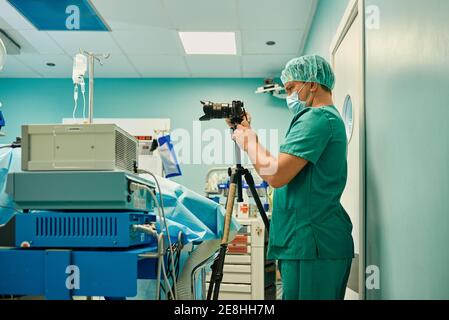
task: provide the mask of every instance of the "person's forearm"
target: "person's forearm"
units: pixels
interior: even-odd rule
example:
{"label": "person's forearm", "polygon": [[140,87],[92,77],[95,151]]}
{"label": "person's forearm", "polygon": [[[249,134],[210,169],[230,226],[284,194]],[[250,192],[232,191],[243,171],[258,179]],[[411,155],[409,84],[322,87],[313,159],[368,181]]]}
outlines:
{"label": "person's forearm", "polygon": [[276,158],[260,144],[256,133],[249,128],[238,126],[237,130],[234,131],[233,138],[240,148],[246,151],[251,162],[258,173],[272,188],[281,188],[285,186],[307,166],[308,161],[300,157],[290,154],[282,153]]}
{"label": "person's forearm", "polygon": [[247,154],[254,167],[258,173],[261,178],[269,184],[273,185],[276,178],[276,174],[278,170],[278,159],[271,155],[271,153],[266,149],[258,142],[257,143],[253,143],[248,146]]}

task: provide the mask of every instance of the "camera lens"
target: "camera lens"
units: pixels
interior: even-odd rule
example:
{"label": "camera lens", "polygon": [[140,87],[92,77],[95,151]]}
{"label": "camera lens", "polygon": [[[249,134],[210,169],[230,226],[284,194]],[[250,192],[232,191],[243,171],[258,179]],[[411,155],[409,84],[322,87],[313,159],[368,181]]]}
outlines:
{"label": "camera lens", "polygon": [[203,103],[203,111],[205,115],[199,120],[204,121],[206,121],[214,119],[224,119],[228,118],[231,114],[231,107],[227,104],[216,104],[209,102],[205,102],[207,103]]}
{"label": "camera lens", "polygon": [[200,118],[200,121],[207,121],[215,119],[230,119],[232,123],[241,123],[244,112],[243,106],[243,102],[239,101],[235,101],[231,104],[225,103],[219,104],[221,103],[204,102],[202,101],[203,106],[204,116]]}

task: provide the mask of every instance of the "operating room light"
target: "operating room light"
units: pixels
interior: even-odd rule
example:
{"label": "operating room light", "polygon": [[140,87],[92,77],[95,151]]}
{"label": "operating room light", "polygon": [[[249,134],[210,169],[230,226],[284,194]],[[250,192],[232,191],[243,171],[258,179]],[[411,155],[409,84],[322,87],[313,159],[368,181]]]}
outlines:
{"label": "operating room light", "polygon": [[237,55],[235,32],[179,32],[179,35],[185,50],[186,54],[195,55],[207,54],[226,55]]}

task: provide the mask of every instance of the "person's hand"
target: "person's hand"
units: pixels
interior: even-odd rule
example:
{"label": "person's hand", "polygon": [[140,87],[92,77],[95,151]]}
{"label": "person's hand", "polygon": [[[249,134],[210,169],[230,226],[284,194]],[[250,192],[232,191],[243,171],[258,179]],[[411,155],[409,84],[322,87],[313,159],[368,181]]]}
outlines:
{"label": "person's hand", "polygon": [[[246,113],[246,117],[244,117],[244,121],[240,124],[243,126],[247,128],[251,128],[251,116],[247,111]],[[235,126],[231,123],[230,119],[225,119],[226,123],[230,128],[234,128]]]}
{"label": "person's hand", "polygon": [[258,143],[258,137],[256,133],[250,127],[246,127],[242,125],[238,125],[236,130],[234,132],[232,138],[238,145],[240,148],[246,152],[248,152],[249,146]]}

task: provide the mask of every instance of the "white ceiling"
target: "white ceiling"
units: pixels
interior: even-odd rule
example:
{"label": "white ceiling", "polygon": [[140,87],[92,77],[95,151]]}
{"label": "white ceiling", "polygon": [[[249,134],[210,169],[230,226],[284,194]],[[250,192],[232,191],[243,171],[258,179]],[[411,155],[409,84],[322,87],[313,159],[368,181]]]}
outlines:
{"label": "white ceiling", "polygon": [[[95,71],[96,77],[143,77],[147,78],[172,77],[227,77],[236,78],[277,77],[287,61],[301,54],[316,8],[317,0],[126,0],[91,0],[99,13],[111,28],[113,32],[71,32],[67,31],[49,32],[38,31],[5,0],[0,0],[0,28],[4,30],[22,47],[21,54],[16,56],[9,56],[5,68],[0,77],[71,77],[72,57],[80,48],[98,53],[111,53],[111,58],[102,66],[98,66]],[[237,56],[195,55],[186,55],[178,35],[178,31],[236,31]],[[271,47],[266,45],[266,41],[276,41],[276,45]],[[55,63],[56,67],[45,66],[47,62]]]}

